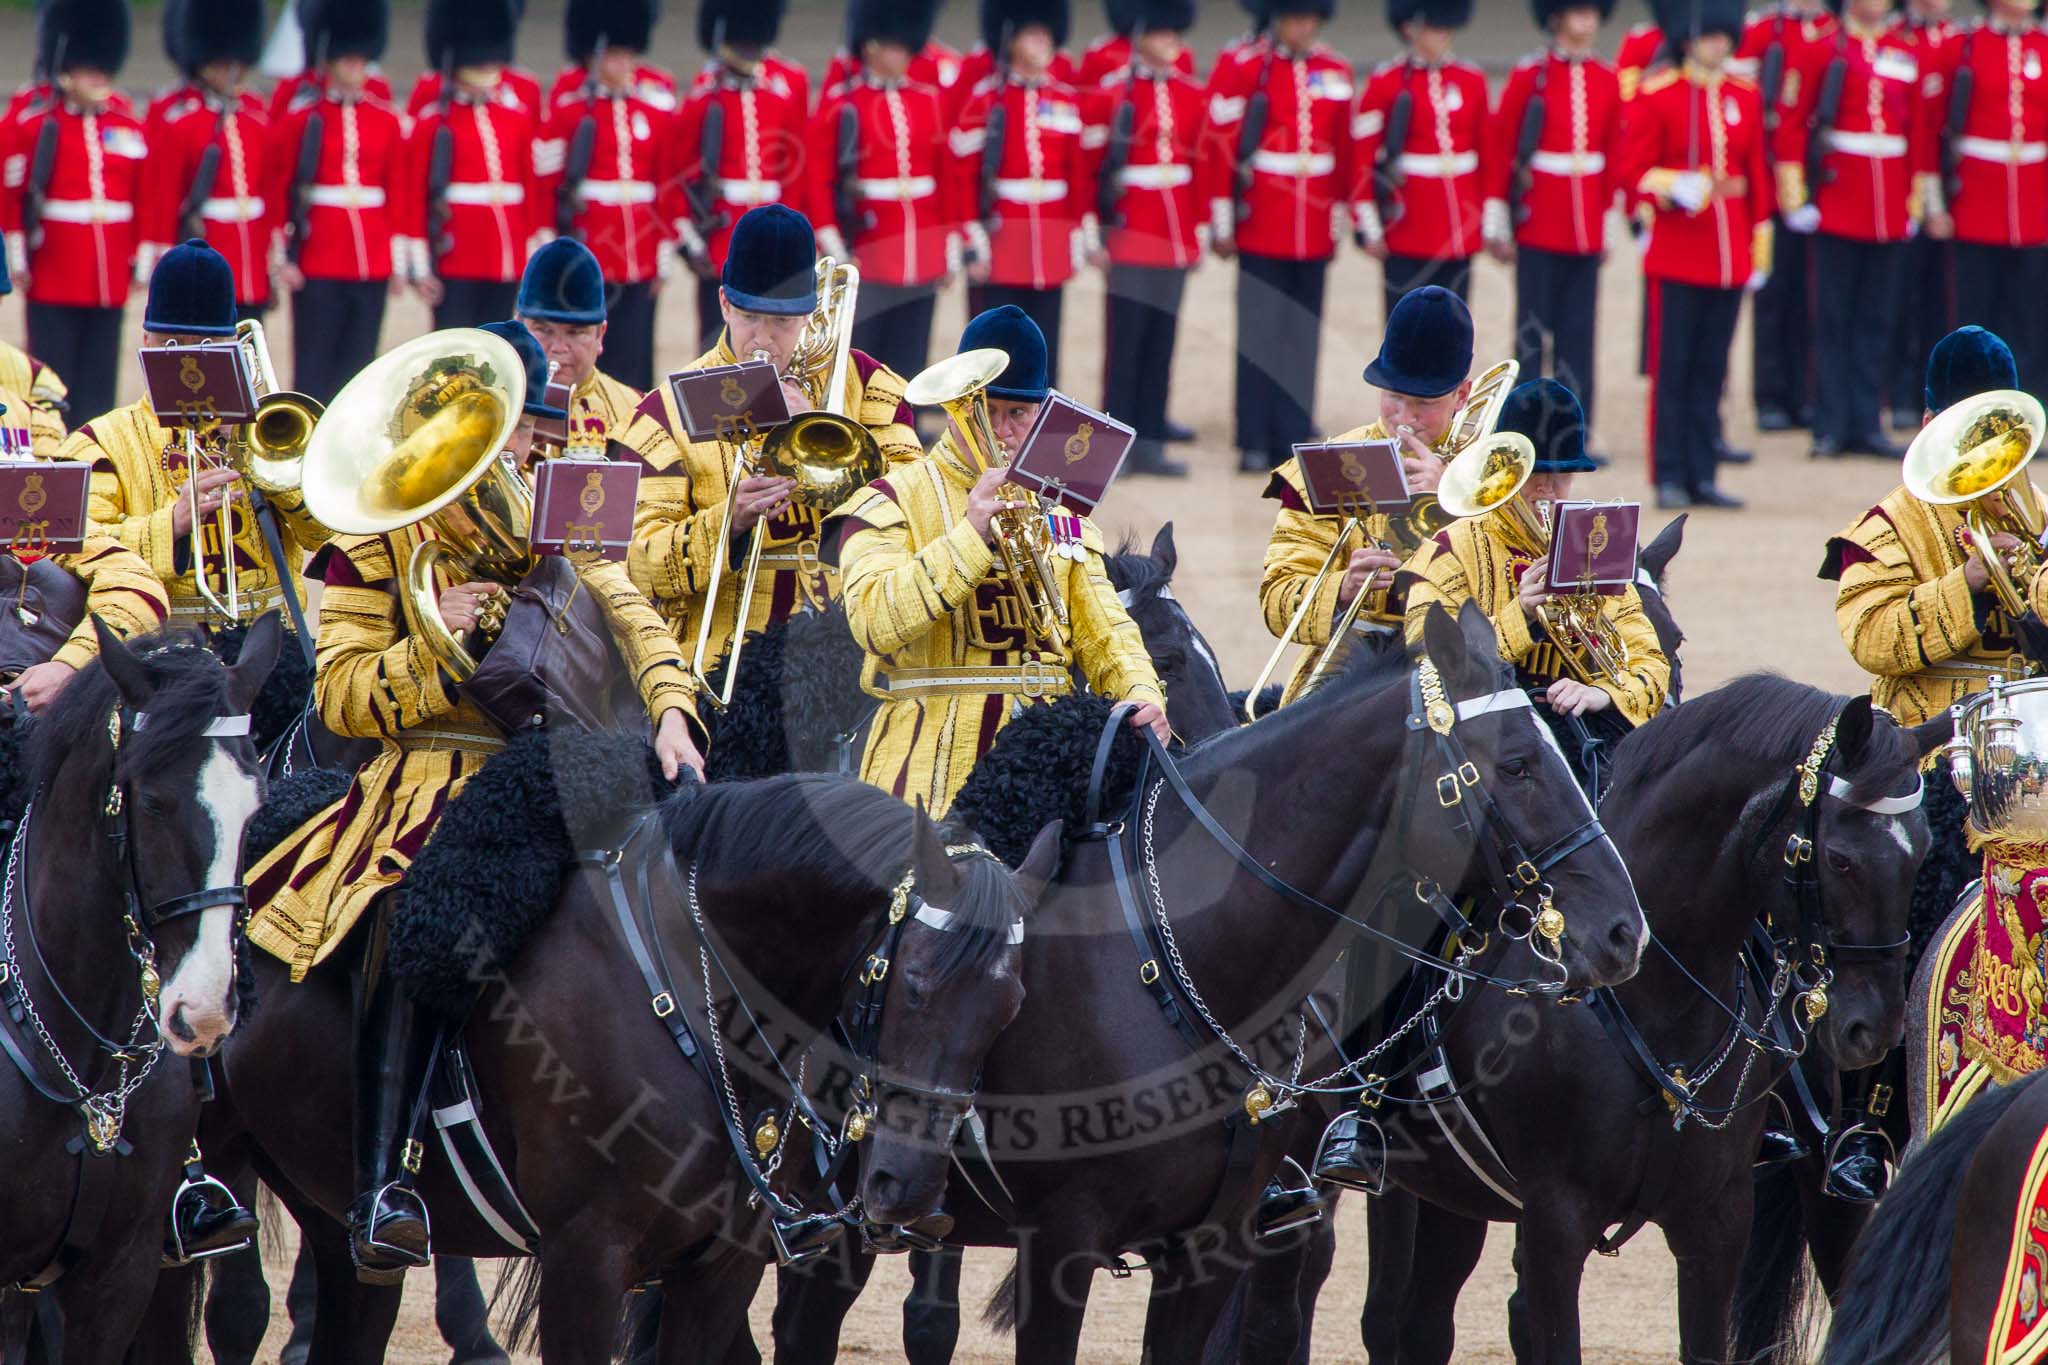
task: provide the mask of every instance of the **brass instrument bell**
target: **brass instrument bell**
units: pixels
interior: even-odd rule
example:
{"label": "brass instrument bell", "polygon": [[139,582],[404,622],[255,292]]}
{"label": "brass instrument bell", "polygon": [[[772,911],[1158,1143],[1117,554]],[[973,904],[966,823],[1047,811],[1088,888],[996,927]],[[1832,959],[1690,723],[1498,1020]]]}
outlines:
{"label": "brass instrument bell", "polygon": [[[1913,440],[1903,461],[1903,483],[1914,497],[1933,506],[1961,506],[1966,534],[1985,565],[1989,584],[2007,615],[2017,618],[2028,610],[2027,587],[2043,565],[2043,517],[2025,472],[2048,431],[2042,403],[2019,390],[1994,390],[1959,401],[1933,418]],[[2009,555],[1998,552],[1992,536],[2002,533],[2011,535],[2020,543]]]}

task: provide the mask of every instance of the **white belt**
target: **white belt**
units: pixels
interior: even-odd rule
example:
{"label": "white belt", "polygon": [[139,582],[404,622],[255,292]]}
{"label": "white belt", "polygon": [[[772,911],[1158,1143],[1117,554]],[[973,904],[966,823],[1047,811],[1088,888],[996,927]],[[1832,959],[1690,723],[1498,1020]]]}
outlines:
{"label": "white belt", "polygon": [[1836,132],[1829,133],[1825,146],[1828,151],[1875,159],[1894,159],[1904,157],[1908,151],[1905,136],[1870,132]]}
{"label": "white belt", "polygon": [[1027,179],[997,179],[993,186],[995,197],[1006,202],[1022,204],[1047,204],[1063,200],[1068,196],[1069,188],[1067,182]]}
{"label": "white belt", "polygon": [[577,189],[585,203],[613,206],[625,206],[654,203],[656,196],[655,187],[648,182],[613,180],[584,180]]}
{"label": "white belt", "polygon": [[936,179],[929,175],[886,179],[856,179],[853,183],[856,197],[869,200],[904,202],[921,200],[937,193]]}
{"label": "white belt", "polygon": [[42,221],[81,224],[128,222],[135,216],[133,203],[120,201],[51,199],[45,201],[42,207]]}
{"label": "white belt", "polygon": [[1334,155],[1327,153],[1313,153],[1305,156],[1299,153],[1264,150],[1258,150],[1252,155],[1252,166],[1255,171],[1288,176],[1320,176],[1332,173],[1335,168]]}
{"label": "white belt", "polygon": [[363,209],[384,207],[387,195],[382,187],[315,184],[308,189],[307,202],[312,206],[346,209]]}
{"label": "white belt", "polygon": [[2003,164],[2025,165],[2038,164],[2048,160],[2048,143],[2034,142],[2014,143],[2008,140],[1974,137],[1962,137],[1957,139],[1955,146],[1959,156]]}
{"label": "white belt", "polygon": [[1158,163],[1124,167],[1119,174],[1119,183],[1121,187],[1154,190],[1167,190],[1191,183],[1194,169],[1187,164]]}
{"label": "white belt", "polygon": [[1452,178],[1474,173],[1478,170],[1478,156],[1476,151],[1444,154],[1404,153],[1398,159],[1399,168],[1407,175],[1425,178]]}
{"label": "white belt", "polygon": [[1528,164],[1532,171],[1559,176],[1598,175],[1606,169],[1606,156],[1600,152],[1574,153],[1538,150],[1532,153]]}
{"label": "white belt", "polygon": [[203,220],[232,223],[260,221],[265,212],[265,202],[261,196],[251,196],[243,198],[210,198],[202,202],[199,215]]}
{"label": "white belt", "polygon": [[506,206],[525,203],[525,187],[521,184],[497,182],[454,182],[445,188],[445,201],[451,205],[478,206]]}
{"label": "white belt", "polygon": [[755,205],[778,202],[782,199],[782,185],[777,180],[719,179],[717,183],[718,197],[729,204],[740,205]]}

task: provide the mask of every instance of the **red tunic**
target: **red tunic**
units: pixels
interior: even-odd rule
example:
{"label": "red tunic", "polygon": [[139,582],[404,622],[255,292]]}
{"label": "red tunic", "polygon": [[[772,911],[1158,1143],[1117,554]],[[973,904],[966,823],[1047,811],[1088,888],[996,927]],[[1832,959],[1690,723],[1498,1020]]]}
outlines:
{"label": "red tunic", "polygon": [[[928,86],[940,92],[950,92],[958,78],[961,67],[961,54],[933,38],[913,57],[906,74],[910,83]],[[862,63],[857,55],[843,48],[836,52],[827,67],[821,87],[827,97],[861,75]]]}
{"label": "red tunic", "polygon": [[[1726,62],[1726,74],[1755,84],[1764,100],[1775,100],[1775,108],[1766,108],[1767,126],[1772,133],[1764,151],[1773,164],[1786,159],[1793,118],[1789,116],[1803,101],[1803,73],[1807,47],[1831,42],[1838,25],[1833,15],[1823,12],[1811,15],[1794,13],[1782,4],[1775,8],[1756,11],[1750,18],[1734,55]],[[1776,91],[1762,88],[1771,49],[1781,50],[1781,77]]]}
{"label": "red tunic", "polygon": [[[810,80],[807,70],[801,65],[773,52],[764,55],[754,78],[760,87],[793,101],[801,113],[809,110]],[[726,75],[725,63],[713,57],[699,71],[691,83],[686,100],[708,90]]]}
{"label": "red tunic", "polygon": [[1643,23],[1635,26],[1626,33],[1618,49],[1614,66],[1623,103],[1633,100],[1643,80],[1665,57],[1665,38],[1662,30],[1653,23]]}
{"label": "red tunic", "polygon": [[1543,121],[1512,233],[1519,244],[1544,251],[1584,255],[1603,250],[1605,213],[1614,199],[1623,151],[1621,84],[1613,68],[1596,58],[1570,59],[1553,51],[1528,58],[1512,71],[1489,127],[1488,146],[1483,168],[1488,220],[1507,226],[1508,200],[1526,109],[1541,86]]}
{"label": "red tunic", "polygon": [[[1656,206],[1643,266],[1647,277],[1710,287],[1741,288],[1759,268],[1768,268],[1768,230],[1774,199],[1765,147],[1760,95],[1753,84],[1732,76],[1670,70],[1646,80],[1629,112],[1624,180]],[[1697,211],[1687,211],[1671,199],[1670,186],[1681,173],[1702,172],[1712,176],[1713,191]]]}
{"label": "red tunic", "polygon": [[1250,99],[1263,84],[1268,97],[1266,125],[1252,157],[1250,187],[1244,199],[1245,218],[1234,226],[1238,250],[1273,259],[1325,260],[1334,254],[1333,213],[1346,202],[1353,184],[1351,118],[1355,89],[1349,62],[1321,44],[1306,54],[1281,53],[1269,39],[1260,38],[1219,59],[1209,81],[1208,129],[1202,155],[1215,161],[1206,182],[1213,187],[1211,222],[1228,221],[1238,140]]}
{"label": "red tunic", "polygon": [[[1093,224],[1095,159],[1105,129],[1086,129],[1079,94],[1063,81],[1046,80],[1030,84],[1013,78],[999,89],[991,76],[969,96],[949,137],[945,180],[950,214],[966,225],[967,237],[977,245],[985,233],[992,284],[1043,289],[1062,285],[1078,268],[1084,217]],[[980,221],[983,156],[998,157],[990,222]],[[1003,147],[985,149],[989,113],[999,99],[1006,111]]]}
{"label": "red tunic", "polygon": [[[5,233],[9,260],[32,271],[26,297],[37,303],[89,307],[121,307],[129,294],[139,233],[146,144],[141,123],[129,112],[110,107],[90,115],[67,105],[38,100],[24,103],[0,125],[0,231]],[[22,198],[34,150],[46,120],[55,120],[59,129],[45,197],[38,244],[23,239]]]}
{"label": "red tunic", "polygon": [[[780,74],[769,71],[765,63],[758,78],[746,78],[717,65],[715,78],[695,86],[671,128],[670,175],[663,210],[677,237],[694,251],[705,251],[713,268],[723,268],[733,224],[751,207],[777,201],[801,208],[804,201],[803,157],[806,126],[801,94]],[[703,181],[709,173],[712,210],[719,223],[704,241],[682,187]],[[715,168],[704,165],[704,131],[707,112],[715,106],[722,111],[722,131]]]}
{"label": "red tunic", "polygon": [[204,239],[226,258],[234,275],[236,303],[243,306],[260,305],[270,298],[269,262],[273,238],[283,224],[282,206],[267,192],[277,179],[271,158],[279,155],[263,105],[255,95],[243,91],[228,106],[195,90],[169,102],[149,140],[149,155],[144,177],[141,240],[165,249],[180,240],[179,213],[209,145],[221,148],[212,189],[199,211]]}
{"label": "red tunic", "polygon": [[350,101],[318,96],[319,87],[309,85],[276,128],[277,155],[272,158],[273,180],[265,195],[278,203],[288,225],[300,151],[308,122],[317,111],[321,121],[318,165],[306,197],[306,236],[297,265],[308,278],[356,281],[386,281],[392,274],[393,205],[397,197],[405,139],[405,120],[386,100],[370,96]]}
{"label": "red tunic", "polygon": [[[452,107],[436,105],[417,121],[404,149],[400,200],[393,228],[406,241],[410,275],[429,273],[445,278],[509,282],[519,279],[525,267],[530,240],[537,227],[540,192],[533,161],[534,126],[527,113],[509,102],[477,103],[459,97]],[[446,195],[447,214],[440,241],[429,243],[429,178],[435,133],[445,122],[453,134],[453,153]]]}
{"label": "red tunic", "polygon": [[[908,81],[887,85],[861,77],[827,95],[811,122],[807,157],[807,212],[820,233],[834,231],[851,247],[864,278],[891,285],[922,285],[943,275],[948,267],[948,240],[957,230],[939,186],[946,155],[938,92],[930,86]],[[858,129],[852,200],[859,218],[852,223],[840,221],[839,128],[844,109],[852,109]]]}
{"label": "red tunic", "polygon": [[1201,86],[1184,71],[1159,73],[1127,65],[1110,72],[1096,97],[1103,107],[1094,121],[1112,129],[1120,108],[1129,104],[1133,113],[1127,160],[1118,178],[1117,222],[1103,224],[1103,236],[1112,260],[1122,265],[1187,268],[1197,261],[1202,246],[1196,229],[1206,223],[1208,203],[1229,191],[1199,178],[1216,175],[1220,162],[1200,156],[1208,101]]}
{"label": "red tunic", "polygon": [[[980,84],[994,73],[995,65],[992,55],[984,45],[977,45],[961,57],[955,79],[947,89],[946,113],[949,127],[957,122],[961,109]],[[1065,51],[1055,51],[1046,74],[1051,80],[1069,85],[1076,85],[1074,64]]]}
{"label": "red tunic", "polygon": [[[1084,90],[1103,84],[1108,77],[1130,66],[1132,61],[1133,45],[1130,37],[1113,33],[1097,38],[1084,52],[1072,83]],[[1192,78],[1198,76],[1192,50],[1183,44],[1174,65],[1176,71]]]}
{"label": "red tunic", "polygon": [[[1488,95],[1486,79],[1476,66],[1454,60],[1435,67],[1404,59],[1382,65],[1364,85],[1352,124],[1352,213],[1369,238],[1383,237],[1390,253],[1409,258],[1460,259],[1473,255],[1481,244],[1482,165],[1487,155]],[[1386,223],[1372,193],[1374,165],[1385,142],[1389,113],[1403,89],[1411,95],[1410,122],[1404,147],[1391,150],[1404,180],[1390,200]]]}
{"label": "red tunic", "polygon": [[[1916,177],[1937,171],[1937,137],[1946,106],[1924,97],[1919,59],[1909,38],[1893,27],[1869,34],[1853,34],[1844,26],[1829,40],[1808,46],[1800,55],[1800,100],[1785,119],[1785,163],[1779,174],[1819,208],[1821,231],[1870,243],[1902,240],[1907,233],[1910,194]],[[1820,186],[1805,183],[1812,134],[1810,129],[1828,69],[1838,60],[1844,62],[1840,101],[1828,133]]]}
{"label": "red tunic", "polygon": [[566,154],[584,120],[593,120],[594,136],[587,173],[577,192],[582,204],[572,220],[573,233],[594,253],[608,283],[641,283],[656,277],[670,232],[659,194],[669,180],[678,146],[672,131],[676,116],[634,95],[609,95],[578,86],[556,97],[533,148],[534,173],[541,189],[535,224],[553,231],[558,223],[557,198],[565,189]]}
{"label": "red tunic", "polygon": [[2048,35],[2038,28],[2006,34],[1981,21],[1952,36],[1936,57],[1940,117],[1944,122],[1958,73],[1966,62],[1974,74],[1970,103],[1960,132],[1948,150],[1954,166],[1954,184],[1949,203],[1957,241],[2000,246],[2038,246],[2048,241]]}
{"label": "red tunic", "polygon": [[[534,73],[518,66],[505,66],[494,92],[496,100],[523,110],[536,122],[541,118],[543,103],[540,82]],[[408,98],[405,112],[416,120],[442,100],[442,82],[440,71],[429,70],[422,73],[415,83]]]}
{"label": "red tunic", "polygon": [[[310,71],[287,76],[280,80],[272,92],[267,110],[273,124],[280,123],[297,102],[302,106],[325,93],[321,77]],[[392,87],[387,77],[373,66],[366,77],[363,93],[390,104],[395,103]]]}
{"label": "red tunic", "polygon": [[[631,95],[661,112],[672,114],[679,109],[681,101],[679,86],[673,74],[661,67],[647,63],[636,65]],[[571,65],[563,68],[557,75],[546,96],[546,102],[549,109],[565,97],[578,94],[589,80],[589,71],[585,66]]]}

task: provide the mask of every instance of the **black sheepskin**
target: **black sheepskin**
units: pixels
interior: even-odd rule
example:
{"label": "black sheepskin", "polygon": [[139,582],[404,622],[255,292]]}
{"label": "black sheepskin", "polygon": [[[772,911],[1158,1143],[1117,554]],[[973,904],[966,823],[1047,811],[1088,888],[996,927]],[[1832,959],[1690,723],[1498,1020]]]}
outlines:
{"label": "black sheepskin", "polygon": [[[1096,693],[1071,693],[1048,704],[1031,706],[1004,727],[970,774],[951,807],[950,822],[976,831],[991,850],[1013,869],[1021,864],[1038,832],[1052,820],[1064,820],[1066,830],[1076,835],[1084,830],[1087,793],[1095,751],[1114,704]],[[1105,777],[1101,811],[1105,819],[1120,815],[1130,802],[1145,749],[1143,736],[1127,725],[1117,737]]]}
{"label": "black sheepskin", "polygon": [[449,805],[399,888],[385,964],[418,1004],[446,1015],[461,1017],[475,1001],[480,978],[509,966],[556,905],[563,881],[578,850],[606,846],[632,814],[650,806],[669,790],[648,743],[634,735],[540,731],[522,733],[483,766]]}
{"label": "black sheepskin", "polygon": [[351,774],[330,769],[307,769],[267,786],[263,803],[245,829],[243,844],[244,867],[251,866],[279,846],[287,837],[328,806],[341,799],[351,784]]}
{"label": "black sheepskin", "polygon": [[1908,976],[1917,969],[1919,958],[1951,911],[1965,886],[1982,875],[1982,855],[1969,850],[1964,826],[1968,815],[1968,803],[1955,788],[1948,759],[1943,758],[1925,774],[1923,805],[1932,835],[1931,848],[1917,875],[1910,904],[1908,927],[1912,942]]}
{"label": "black sheepskin", "polygon": [[858,687],[863,652],[850,633],[843,607],[834,601],[824,612],[803,612],[747,638],[731,709],[711,714],[706,776],[713,781],[758,778],[793,772],[831,771],[836,767],[839,736],[860,729],[875,706]]}
{"label": "black sheepskin", "polygon": [[[283,633],[277,659],[251,707],[253,737],[258,753],[268,753],[275,741],[289,730],[304,710],[311,695],[313,676],[295,637],[288,628]],[[215,628],[210,639],[215,653],[225,664],[237,661],[249,628],[240,624]]]}
{"label": "black sheepskin", "polygon": [[0,819],[10,826],[17,821],[31,793],[32,780],[32,747],[33,721],[0,724]]}

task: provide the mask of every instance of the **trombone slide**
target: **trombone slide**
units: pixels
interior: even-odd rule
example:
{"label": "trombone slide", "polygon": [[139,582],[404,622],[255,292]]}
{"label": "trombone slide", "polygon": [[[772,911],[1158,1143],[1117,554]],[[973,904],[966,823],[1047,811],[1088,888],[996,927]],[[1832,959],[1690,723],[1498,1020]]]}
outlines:
{"label": "trombone slide", "polygon": [[757,520],[750,533],[732,638],[726,656],[726,676],[722,687],[713,687],[707,672],[711,628],[729,550],[727,546],[735,517],[739,482],[750,475],[751,465],[744,446],[737,452],[720,523],[719,545],[714,552],[689,673],[700,693],[723,711],[730,706],[739,673],[738,662],[747,625],[746,613],[754,595],[765,544],[766,517]]}
{"label": "trombone slide", "polygon": [[[1243,712],[1247,721],[1255,721],[1260,717],[1257,708],[1259,695],[1270,685],[1288,646],[1298,642],[1299,631],[1352,532],[1362,528],[1361,520],[1355,516],[1346,519],[1324,560],[1303,591],[1301,598],[1246,698]],[[1347,632],[1356,617],[1356,607],[1366,596],[1362,590],[1345,613],[1343,630]],[[1323,647],[1326,655],[1333,651],[1342,634],[1333,632],[1330,642]]]}
{"label": "trombone slide", "polygon": [[[222,548],[222,594],[216,594],[208,580],[208,558],[205,545],[205,519],[200,510],[200,494],[197,477],[202,468],[200,460],[202,448],[192,427],[187,426],[184,431],[187,476],[185,489],[190,515],[190,558],[197,595],[213,610],[231,623],[240,623],[241,607],[236,560],[231,499],[225,497],[216,514]],[[214,467],[210,460],[206,468]]]}

